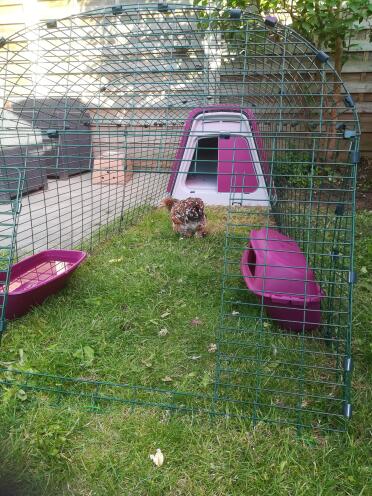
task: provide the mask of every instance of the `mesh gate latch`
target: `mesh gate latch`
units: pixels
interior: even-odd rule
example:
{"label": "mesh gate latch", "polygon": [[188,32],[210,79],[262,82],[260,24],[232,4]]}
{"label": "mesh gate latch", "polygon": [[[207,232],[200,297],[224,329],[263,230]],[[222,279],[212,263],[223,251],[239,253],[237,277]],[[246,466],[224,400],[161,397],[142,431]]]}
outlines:
{"label": "mesh gate latch", "polygon": [[357,281],[357,275],[355,271],[351,271],[349,272],[348,283],[351,284],[355,284]]}

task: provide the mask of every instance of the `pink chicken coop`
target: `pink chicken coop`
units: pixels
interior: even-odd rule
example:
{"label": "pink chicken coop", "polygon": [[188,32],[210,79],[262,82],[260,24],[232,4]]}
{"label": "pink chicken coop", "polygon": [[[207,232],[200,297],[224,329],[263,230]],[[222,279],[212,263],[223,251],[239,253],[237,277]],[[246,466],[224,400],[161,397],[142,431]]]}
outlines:
{"label": "pink chicken coop", "polygon": [[168,193],[178,199],[184,199],[190,197],[201,197],[205,203],[212,205],[227,205],[231,202],[247,206],[253,206],[257,205],[265,207],[269,205],[269,189],[273,193],[267,160],[259,130],[254,113],[249,109],[243,109],[233,106],[220,105],[193,109],[186,120],[167,189]]}

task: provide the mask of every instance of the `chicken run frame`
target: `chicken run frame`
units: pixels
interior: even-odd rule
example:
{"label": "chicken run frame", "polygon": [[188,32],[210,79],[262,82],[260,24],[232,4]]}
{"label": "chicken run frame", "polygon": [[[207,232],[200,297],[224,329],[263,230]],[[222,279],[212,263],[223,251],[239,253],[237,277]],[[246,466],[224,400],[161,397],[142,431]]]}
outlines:
{"label": "chicken run frame", "polygon": [[[234,170],[234,151],[226,174],[229,181],[226,228],[222,272],[220,323],[216,331],[215,378],[209,392],[180,391],[160,385],[143,386],[104,378],[82,378],[11,366],[2,352],[0,375],[1,386],[86,399],[94,405],[111,400],[133,405],[157,405],[169,409],[208,413],[319,429],[344,430],[351,413],[351,339],[355,190],[360,129],[354,103],[326,56],[287,26],[280,25],[273,16],[266,18],[236,9],[223,11],[210,7],[173,6],[161,3],[132,6],[117,5],[58,20],[48,20],[0,41],[0,97],[2,101],[0,139],[1,332],[11,333],[5,317],[12,264],[28,255],[55,248],[88,250],[137,222],[166,196],[188,116],[196,109],[202,109],[200,162],[194,149],[192,179],[202,174],[207,183],[216,181],[215,156],[220,138],[237,137],[244,124],[246,108],[254,117],[258,139],[250,121],[243,134],[254,168]],[[284,331],[265,314],[264,300],[247,292],[240,270],[240,260],[252,230],[271,227],[297,242],[323,291],[321,303],[322,324],[315,330]],[[235,129],[213,127],[203,134],[205,118],[213,108],[233,110]],[[252,204],[242,185],[242,175],[257,175],[257,186],[266,192]],[[177,177],[191,172],[179,166]],[[203,198],[203,187],[196,193]]]}

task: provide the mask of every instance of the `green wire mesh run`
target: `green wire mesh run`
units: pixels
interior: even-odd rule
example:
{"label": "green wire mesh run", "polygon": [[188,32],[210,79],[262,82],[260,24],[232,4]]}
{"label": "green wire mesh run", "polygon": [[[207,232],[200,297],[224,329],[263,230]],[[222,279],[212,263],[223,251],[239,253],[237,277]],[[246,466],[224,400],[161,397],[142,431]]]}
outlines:
{"label": "green wire mesh run", "polygon": [[[353,248],[356,171],[360,130],[353,101],[326,56],[289,28],[239,9],[220,11],[212,7],[171,6],[164,3],[142,6],[118,5],[59,20],[45,22],[0,41],[0,98],[2,102],[0,136],[1,333],[5,328],[5,314],[12,262],[43,250],[54,248],[82,248],[89,251],[135,224],[170,192],[169,185],[175,179],[175,161],[188,116],[194,109],[201,108],[203,126],[210,106],[233,108],[238,114],[236,135],[243,132],[246,108],[253,112],[256,127],[244,135],[253,160],[258,192],[265,192],[252,203],[241,186],[250,174],[238,168],[238,145],[233,151],[229,172],[219,172],[215,164],[222,132],[215,130],[210,140],[191,150],[193,169],[176,171],[191,180],[200,177],[209,188],[217,188],[217,175],[227,175],[230,182],[226,211],[227,217],[223,259],[220,322],[216,329],[213,385],[206,391],[179,391],[161,386],[139,386],[112,378],[76,378],[57,367],[50,371],[23,370],[7,364],[3,353],[0,385],[83,399],[95,408],[100,402],[113,401],[230,416],[319,429],[342,430],[351,414],[351,294],[354,281]],[[241,273],[240,261],[252,230],[270,227],[296,241],[322,290],[321,325],[309,331],[303,321],[296,332],[287,331],[267,314],[264,300],[248,291]]]}

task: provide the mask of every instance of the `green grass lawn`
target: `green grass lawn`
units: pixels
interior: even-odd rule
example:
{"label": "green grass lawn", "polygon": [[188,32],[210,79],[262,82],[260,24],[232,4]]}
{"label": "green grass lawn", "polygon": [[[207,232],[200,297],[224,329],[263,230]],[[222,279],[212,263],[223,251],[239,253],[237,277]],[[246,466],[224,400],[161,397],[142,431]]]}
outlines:
{"label": "green grass lawn", "polygon": [[[358,218],[356,260],[360,277],[355,293],[354,320],[354,414],[348,434],[326,434],[313,430],[298,438],[294,429],[258,423],[254,428],[248,421],[212,419],[205,415],[183,415],[166,410],[134,408],[109,403],[96,413],[89,412],[89,404],[72,399],[57,400],[53,395],[24,393],[14,388],[4,388],[0,409],[0,495],[169,495],[355,495],[372,493],[372,486],[367,486],[372,473],[368,459],[370,452],[370,389],[368,377],[371,355],[369,332],[372,318],[371,295],[372,214],[361,213]],[[224,210],[215,208],[209,212],[210,234],[206,239],[178,239],[171,231],[166,212],[158,210],[125,233],[97,246],[88,260],[75,275],[66,289],[26,316],[11,324],[0,349],[0,361],[24,370],[43,371],[90,380],[103,380],[185,391],[209,396],[213,391],[214,355],[207,349],[214,340],[220,309],[220,286],[224,236]],[[148,458],[159,446],[165,455],[165,464],[157,469]]]}
{"label": "green grass lawn", "polygon": [[219,317],[225,217],[225,209],[214,209],[209,212],[210,235],[206,238],[183,239],[172,232],[168,213],[163,209],[147,215],[141,222],[124,233],[98,245],[72,279],[67,288],[24,317],[9,324],[9,331],[4,337],[0,351],[0,360],[23,370],[41,371],[89,380],[100,380],[203,393],[211,392],[214,370],[214,354],[208,351],[209,345],[215,342],[215,331]]}

